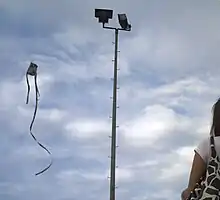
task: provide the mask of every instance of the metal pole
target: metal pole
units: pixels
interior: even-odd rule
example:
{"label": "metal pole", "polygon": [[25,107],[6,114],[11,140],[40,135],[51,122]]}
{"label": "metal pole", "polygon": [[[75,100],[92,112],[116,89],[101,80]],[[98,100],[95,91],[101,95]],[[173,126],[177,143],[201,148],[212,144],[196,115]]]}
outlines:
{"label": "metal pole", "polygon": [[118,46],[118,33],[119,31],[116,27],[115,32],[115,44],[114,63],[114,72],[113,91],[113,97],[112,116],[112,131],[111,150],[111,167],[110,172],[111,170],[110,183],[110,200],[115,200],[115,177],[116,159],[116,123],[117,105],[117,68],[117,64]]}

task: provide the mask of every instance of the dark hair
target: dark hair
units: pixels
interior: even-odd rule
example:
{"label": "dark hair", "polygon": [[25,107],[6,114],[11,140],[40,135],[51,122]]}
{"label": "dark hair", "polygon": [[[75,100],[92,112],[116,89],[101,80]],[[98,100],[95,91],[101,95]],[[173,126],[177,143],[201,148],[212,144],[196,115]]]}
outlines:
{"label": "dark hair", "polygon": [[213,118],[211,131],[214,131],[214,135],[216,136],[220,136],[220,99],[218,99],[218,101],[214,104],[212,109],[213,111]]}

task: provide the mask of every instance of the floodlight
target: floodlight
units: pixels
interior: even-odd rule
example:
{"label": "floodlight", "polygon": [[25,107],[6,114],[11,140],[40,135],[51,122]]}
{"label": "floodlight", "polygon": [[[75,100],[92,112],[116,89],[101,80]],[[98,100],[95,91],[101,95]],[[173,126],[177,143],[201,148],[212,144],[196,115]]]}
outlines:
{"label": "floodlight", "polygon": [[99,23],[104,23],[102,24],[108,23],[108,20],[111,19],[112,19],[113,14],[113,10],[105,9],[95,9],[95,17],[99,19]]}
{"label": "floodlight", "polygon": [[118,14],[118,17],[119,23],[122,28],[122,29],[127,30],[131,30],[131,24],[128,23],[128,20],[126,14]]}

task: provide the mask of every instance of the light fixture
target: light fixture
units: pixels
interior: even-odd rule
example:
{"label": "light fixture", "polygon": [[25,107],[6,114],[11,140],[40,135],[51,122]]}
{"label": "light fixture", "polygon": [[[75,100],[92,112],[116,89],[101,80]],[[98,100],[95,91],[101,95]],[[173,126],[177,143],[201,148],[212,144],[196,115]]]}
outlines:
{"label": "light fixture", "polygon": [[108,20],[111,19],[112,19],[113,14],[113,10],[105,9],[95,9],[95,17],[98,18],[99,22],[100,23],[104,23],[102,24],[108,23]]}
{"label": "light fixture", "polygon": [[118,14],[118,17],[119,23],[122,28],[122,29],[127,30],[131,30],[131,24],[128,23],[128,20],[126,14]]}

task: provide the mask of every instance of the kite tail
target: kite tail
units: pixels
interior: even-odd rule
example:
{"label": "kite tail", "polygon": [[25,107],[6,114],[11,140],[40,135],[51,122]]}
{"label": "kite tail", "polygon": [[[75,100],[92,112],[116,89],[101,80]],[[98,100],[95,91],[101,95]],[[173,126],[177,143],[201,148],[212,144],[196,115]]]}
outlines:
{"label": "kite tail", "polygon": [[28,73],[26,73],[26,79],[28,91],[27,92],[26,104],[28,104],[29,100],[30,86],[28,78]]}
{"label": "kite tail", "polygon": [[[32,131],[33,125],[36,117],[38,106],[38,105],[40,94],[37,83],[37,74],[36,72],[34,76],[35,82],[35,87],[36,97],[36,101],[35,108],[32,120],[29,128],[30,132],[30,133],[33,138],[41,148],[43,148],[50,156],[52,155],[50,151],[43,145],[39,142],[33,134]],[[26,74],[27,86],[28,86],[27,99],[26,104],[28,104],[29,100],[30,87],[28,79],[28,73]],[[41,174],[50,168],[53,162],[52,157],[50,163],[46,168],[45,168],[39,172],[35,174],[36,176]]]}

